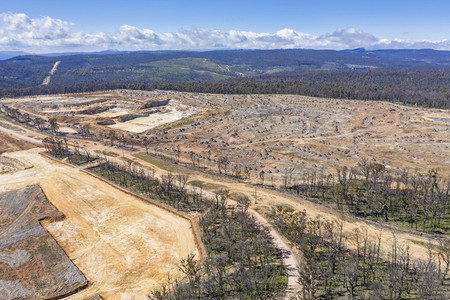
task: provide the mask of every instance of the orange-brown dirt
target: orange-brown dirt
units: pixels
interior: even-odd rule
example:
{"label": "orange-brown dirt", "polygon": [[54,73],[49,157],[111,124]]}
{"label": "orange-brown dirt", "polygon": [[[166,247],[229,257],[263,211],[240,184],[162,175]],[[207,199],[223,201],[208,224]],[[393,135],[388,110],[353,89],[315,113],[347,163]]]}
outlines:
{"label": "orange-brown dirt", "polygon": [[0,132],[0,154],[7,152],[11,152],[14,151],[32,149],[30,148],[36,147],[30,143],[15,138],[10,136],[10,135]]}
{"label": "orange-brown dirt", "polygon": [[[228,156],[232,165],[248,166],[255,177],[263,169],[266,173],[266,181],[280,185],[283,174],[287,171],[292,174],[291,183],[302,181],[305,172],[314,170],[325,173],[335,173],[337,167],[354,167],[362,158],[373,159],[393,170],[407,169],[411,172],[425,173],[435,168],[442,177],[450,179],[450,123],[445,121],[450,119],[449,110],[408,107],[385,102],[328,99],[291,95],[236,95],[202,94],[165,91],[139,91],[119,90],[102,92],[48,96],[36,96],[17,99],[5,99],[1,102],[8,107],[18,109],[32,118],[38,115],[45,119],[55,116],[62,127],[78,131],[84,123],[91,125],[91,130],[108,132],[112,128],[125,128],[130,131],[117,130],[117,135],[141,139],[146,136],[151,142],[150,149],[157,149],[167,155],[178,156],[177,149],[181,150],[181,160],[190,161],[189,152],[193,151],[198,154],[202,165],[217,169],[214,162],[209,164],[208,157],[214,161],[221,155]],[[157,116],[142,108],[145,103],[169,98],[170,103],[156,108],[162,112]],[[116,117],[123,113],[149,116],[121,123]],[[91,115],[78,113],[84,108],[94,108],[113,107],[106,111]],[[155,128],[142,132],[143,125],[135,123],[144,118],[154,120],[147,126]],[[111,126],[98,125],[98,120],[107,118],[118,124]],[[170,113],[180,114],[181,119],[175,122]],[[183,111],[196,111],[195,115],[183,114]]]}
{"label": "orange-brown dirt", "polygon": [[56,222],[42,221],[42,225],[48,230],[74,263],[83,273],[90,283],[89,287],[69,297],[71,299],[80,299],[97,294],[107,299],[144,299],[149,292],[165,283],[170,272],[171,279],[182,276],[177,266],[180,260],[191,253],[199,255],[194,234],[188,220],[119,190],[111,185],[77,169],[38,155],[42,148],[36,148],[26,151],[21,151],[6,154],[10,157],[33,164],[34,168],[0,175],[0,192],[5,192],[32,184],[39,184],[50,202],[67,217],[63,221]]}

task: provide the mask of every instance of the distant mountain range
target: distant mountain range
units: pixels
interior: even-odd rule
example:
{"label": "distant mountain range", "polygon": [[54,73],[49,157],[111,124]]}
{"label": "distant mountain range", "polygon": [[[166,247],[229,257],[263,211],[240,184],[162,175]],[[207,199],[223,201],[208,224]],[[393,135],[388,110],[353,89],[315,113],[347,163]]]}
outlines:
{"label": "distant mountain range", "polygon": [[48,75],[56,61],[60,61],[57,71],[51,76],[50,85],[63,85],[82,84],[92,82],[125,81],[129,82],[168,81],[214,81],[273,74],[291,73],[306,70],[345,70],[362,69],[444,67],[450,66],[450,51],[422,50],[385,50],[367,51],[363,49],[358,49],[338,51],[330,50],[311,50],[296,49],[292,50],[237,50],[215,51],[154,51],[124,52],[112,50],[92,53],[72,53],[36,55],[24,55],[20,52],[2,52],[3,57],[8,56],[19,55],[0,61],[0,88],[21,88],[39,86]]}
{"label": "distant mountain range", "polygon": [[122,52],[123,51],[113,50],[105,50],[107,51],[95,52],[75,52],[53,53],[48,53],[40,54],[30,53],[19,51],[0,51],[0,60],[5,60],[19,56],[32,56],[36,55],[41,56],[45,56],[56,57],[60,56],[81,55],[85,55],[89,54],[94,55],[116,54]]}

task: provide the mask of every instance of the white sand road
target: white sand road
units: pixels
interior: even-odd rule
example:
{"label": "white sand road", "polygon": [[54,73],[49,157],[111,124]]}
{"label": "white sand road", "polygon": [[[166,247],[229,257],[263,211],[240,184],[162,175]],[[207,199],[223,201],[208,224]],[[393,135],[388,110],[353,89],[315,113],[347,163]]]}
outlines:
{"label": "white sand road", "polygon": [[40,146],[42,146],[42,141],[25,135],[17,132],[13,130],[0,126],[0,131],[18,139],[23,140],[30,143]]}
{"label": "white sand road", "polygon": [[8,156],[33,164],[34,168],[0,175],[0,193],[24,187],[31,184],[39,184],[50,202],[62,212],[66,217],[63,221],[55,222],[42,221],[42,225],[49,231],[75,264],[91,283],[88,288],[67,298],[70,299],[81,299],[98,293],[106,299],[145,299],[148,293],[166,282],[168,273],[174,278],[182,276],[177,266],[180,260],[191,253],[199,255],[194,235],[189,220],[123,192],[109,184],[77,169],[38,155],[42,148],[35,148],[30,150],[7,153]]}
{"label": "white sand road", "polygon": [[281,251],[283,260],[287,273],[288,279],[285,296],[285,299],[290,299],[296,296],[301,289],[301,285],[299,283],[299,263],[294,252],[281,236],[270,223],[259,214],[252,209],[248,209],[249,213],[255,218],[258,223],[262,225],[267,227],[272,238],[277,248]]}
{"label": "white sand road", "polygon": [[57,61],[53,66],[50,72],[49,71],[49,75],[45,77],[42,83],[42,85],[48,85],[50,83],[51,77],[57,70],[58,67],[61,62],[62,61]]}

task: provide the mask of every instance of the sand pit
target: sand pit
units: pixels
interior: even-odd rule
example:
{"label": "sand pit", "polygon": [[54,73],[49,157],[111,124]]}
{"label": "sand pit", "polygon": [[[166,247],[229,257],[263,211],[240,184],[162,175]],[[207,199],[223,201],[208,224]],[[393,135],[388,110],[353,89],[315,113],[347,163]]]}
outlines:
{"label": "sand pit", "polygon": [[198,109],[181,104],[174,101],[171,101],[166,107],[167,110],[163,112],[159,112],[148,115],[150,116],[137,118],[126,122],[115,124],[107,127],[128,131],[135,133],[141,133],[149,129],[151,129],[160,125],[173,122],[190,116],[198,112]]}
{"label": "sand pit", "polygon": [[41,223],[52,235],[74,263],[83,273],[91,284],[88,288],[68,298],[83,299],[98,293],[106,299],[140,299],[165,282],[168,272],[173,278],[181,275],[177,267],[178,262],[190,253],[198,254],[194,236],[188,220],[125,193],[79,170],[43,157],[37,153],[43,149],[33,149],[26,151],[15,152],[8,155],[19,160],[33,163],[33,168],[9,174],[0,175],[0,193],[24,187],[30,184],[39,184],[50,202],[66,216],[65,220],[53,223],[44,221]]}

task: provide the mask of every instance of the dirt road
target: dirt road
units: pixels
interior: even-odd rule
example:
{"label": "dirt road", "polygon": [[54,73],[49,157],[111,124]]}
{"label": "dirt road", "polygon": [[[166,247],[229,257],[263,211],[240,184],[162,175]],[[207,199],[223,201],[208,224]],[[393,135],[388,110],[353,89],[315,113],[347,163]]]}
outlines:
{"label": "dirt road", "polygon": [[66,216],[65,220],[54,223],[43,221],[42,225],[46,228],[91,283],[87,289],[68,298],[70,299],[81,299],[99,293],[106,299],[144,299],[149,292],[164,283],[169,272],[172,278],[182,276],[177,268],[179,261],[190,253],[199,254],[189,221],[154,205],[149,204],[79,170],[43,157],[37,153],[43,150],[36,148],[31,150],[8,153],[8,156],[34,164],[33,168],[12,173],[0,175],[0,193],[34,184],[39,184],[50,202]]}
{"label": "dirt road", "polygon": [[16,131],[0,126],[0,132],[2,132],[18,139],[23,140],[30,143],[34,144],[38,146],[42,146],[42,141],[28,136],[23,134],[19,133]]}
{"label": "dirt road", "polygon": [[62,61],[57,61],[53,66],[47,77],[45,77],[42,83],[42,85],[48,85],[50,83],[51,77],[57,70],[58,67],[61,62]]}
{"label": "dirt road", "polygon": [[265,220],[262,216],[252,209],[248,209],[249,213],[256,219],[258,223],[268,228],[270,234],[273,239],[276,246],[282,253],[283,262],[286,268],[288,279],[285,296],[285,299],[290,299],[298,294],[301,288],[299,281],[299,275],[298,271],[299,265],[298,261],[294,252],[281,236],[266,219]]}

